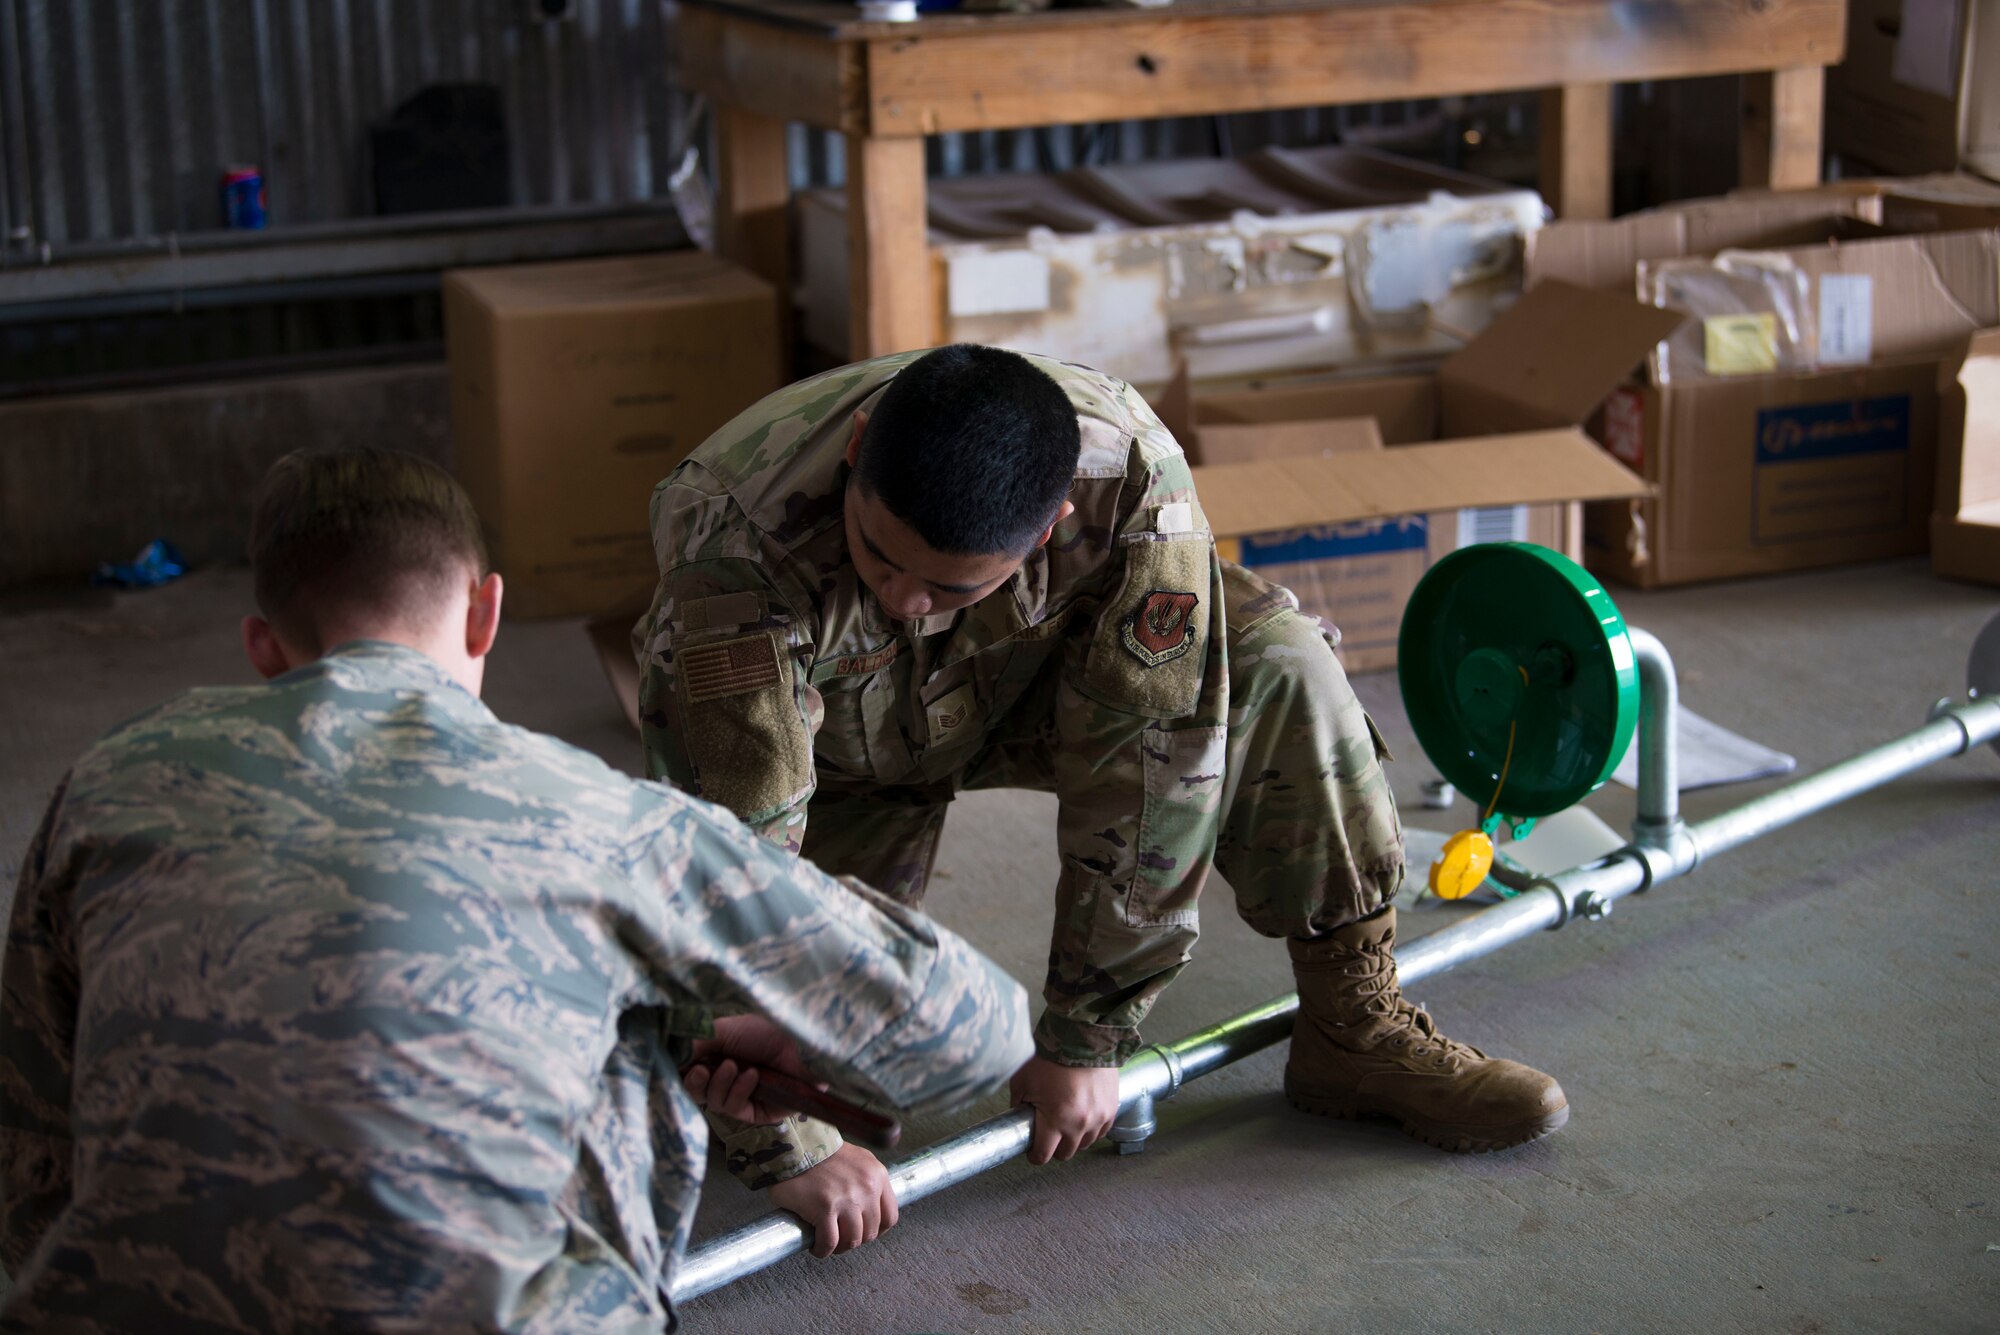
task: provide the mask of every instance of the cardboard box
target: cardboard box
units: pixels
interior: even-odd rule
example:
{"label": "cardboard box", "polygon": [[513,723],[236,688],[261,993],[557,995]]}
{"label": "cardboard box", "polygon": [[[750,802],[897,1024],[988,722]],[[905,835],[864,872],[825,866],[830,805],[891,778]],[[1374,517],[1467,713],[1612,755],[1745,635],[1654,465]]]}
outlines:
{"label": "cardboard box", "polygon": [[507,579],[506,610],[522,617],[635,614],[645,607],[657,577],[647,520],[653,486],[708,435],[781,383],[777,304],[773,288],[739,268],[700,252],[688,252],[451,271],[444,276],[444,299],[456,469],[485,522],[496,566]]}
{"label": "cardboard box", "polygon": [[1946,364],[1941,380],[1941,419],[1936,513],[1932,523],[1932,566],[1938,574],[2000,586],[2000,329],[1989,329],[1972,336],[1963,357]]}
{"label": "cardboard box", "polygon": [[1606,403],[1600,432],[1607,450],[1654,486],[1653,498],[1589,508],[1587,553],[1591,568],[1642,587],[1810,568],[1922,552],[1927,544],[1936,465],[1938,364],[1923,360],[1796,375],[1755,377],[1670,388],[1636,384],[1618,389]]}
{"label": "cardboard box", "polygon": [[1987,176],[2000,176],[2000,0],[1849,0],[1846,57],[1827,72],[1825,116],[1826,148],[1844,158],[1893,174],[1947,171],[1963,166]]}
{"label": "cardboard box", "polygon": [[1305,609],[1340,627],[1342,662],[1354,672],[1393,666],[1403,610],[1416,583],[1438,558],[1471,542],[1526,540],[1582,556],[1582,500],[1643,496],[1648,488],[1575,427],[1681,317],[1622,298],[1553,281],[1532,291],[1432,376],[1401,376],[1375,380],[1302,379],[1179,400],[1170,392],[1160,405],[1163,418],[1188,449],[1202,506],[1223,554],[1292,589]]}
{"label": "cardboard box", "polygon": [[[1801,273],[1811,325],[1807,369],[1790,374],[1680,377],[1664,388],[1655,378],[1612,394],[1593,428],[1610,451],[1655,486],[1654,496],[1634,503],[1591,507],[1587,551],[1593,569],[1647,587],[1920,553],[1930,545],[1929,511],[1936,482],[1939,365],[1974,328],[2000,322],[2000,240],[1992,230],[1894,237],[1862,235],[1867,217],[1887,218],[1890,201],[1880,182],[1807,191],[1734,197],[1697,232],[1687,221],[1673,227],[1575,223],[1544,229],[1529,257],[1529,284],[1587,269],[1605,282],[1611,260],[1634,265],[1636,286],[1652,262],[1674,262],[1693,247],[1731,235],[1759,220],[1758,210],[1784,203],[1805,226],[1830,226],[1859,239],[1779,250],[1774,257]],[[1933,195],[1956,206],[1983,207],[1974,191],[1919,188],[1910,199]],[[1675,335],[1682,345],[1695,333],[1692,358],[1700,371],[1699,325]]]}

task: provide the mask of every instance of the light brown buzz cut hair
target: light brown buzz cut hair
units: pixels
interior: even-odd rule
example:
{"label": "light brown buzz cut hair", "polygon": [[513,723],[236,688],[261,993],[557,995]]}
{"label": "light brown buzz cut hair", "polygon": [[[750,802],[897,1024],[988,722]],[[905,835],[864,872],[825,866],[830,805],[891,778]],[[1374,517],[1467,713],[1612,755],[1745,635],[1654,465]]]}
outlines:
{"label": "light brown buzz cut hair", "polygon": [[413,628],[424,625],[457,585],[484,577],[489,560],[479,518],[463,488],[444,468],[419,456],[396,450],[367,448],[332,451],[295,451],[276,462],[262,480],[254,502],[249,549],[258,610],[282,636],[312,653],[324,652],[320,630],[329,614],[349,619],[363,616]]}

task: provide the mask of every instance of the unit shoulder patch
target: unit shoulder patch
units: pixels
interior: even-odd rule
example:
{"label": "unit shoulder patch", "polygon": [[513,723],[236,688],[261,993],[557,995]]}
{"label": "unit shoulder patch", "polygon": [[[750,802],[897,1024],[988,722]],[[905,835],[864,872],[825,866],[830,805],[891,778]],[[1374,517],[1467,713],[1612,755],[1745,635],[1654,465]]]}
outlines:
{"label": "unit shoulder patch", "polygon": [[1150,670],[1183,656],[1193,646],[1195,627],[1191,616],[1200,602],[1194,592],[1155,589],[1147,593],[1121,626],[1121,639],[1126,649]]}

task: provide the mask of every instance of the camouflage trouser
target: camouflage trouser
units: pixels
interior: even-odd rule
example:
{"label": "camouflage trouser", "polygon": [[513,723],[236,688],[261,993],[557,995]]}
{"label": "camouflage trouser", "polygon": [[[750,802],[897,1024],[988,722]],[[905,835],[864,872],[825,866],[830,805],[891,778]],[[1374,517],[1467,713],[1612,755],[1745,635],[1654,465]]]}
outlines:
{"label": "camouflage trouser", "polygon": [[[1191,909],[1211,861],[1229,881],[1242,917],[1258,932],[1272,937],[1318,935],[1371,913],[1391,900],[1403,881],[1403,849],[1399,820],[1381,763],[1387,755],[1317,620],[1297,611],[1290,596],[1225,563],[1223,568],[1230,682],[1225,781],[1215,810],[1189,829],[1186,807],[1179,817],[1186,880],[1163,900]],[[829,872],[854,875],[904,903],[920,903],[933,865],[947,806],[955,790],[1003,787],[1053,791],[1055,732],[1049,718],[1055,696],[1053,679],[1030,694],[964,772],[937,786],[862,789],[823,780],[811,801],[803,853]]]}

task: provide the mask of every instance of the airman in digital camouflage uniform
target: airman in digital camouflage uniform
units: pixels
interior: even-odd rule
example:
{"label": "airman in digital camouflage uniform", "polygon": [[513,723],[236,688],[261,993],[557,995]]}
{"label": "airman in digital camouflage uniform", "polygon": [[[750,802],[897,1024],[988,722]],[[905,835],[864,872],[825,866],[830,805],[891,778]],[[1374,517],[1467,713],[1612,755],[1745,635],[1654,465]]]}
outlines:
{"label": "airman in digital camouflage uniform", "polygon": [[673,1064],[683,1039],[717,1035],[696,1053],[807,1068],[853,1094],[904,1107],[951,1105],[996,1088],[1032,1051],[1020,987],[949,932],[860,886],[842,886],[684,793],[630,779],[575,748],[499,722],[476,698],[501,599],[465,496],[441,469],[408,456],[371,452],[286,459],[266,482],[253,543],[261,617],[245,620],[246,648],[269,685],[188,692],[106,736],[65,777],[25,858],[7,942],[0,1016],[0,1253],[14,1279],[0,1327],[89,1331],[658,1331],[671,1320],[662,1298],[685,1244],[704,1162],[705,1131]]}
{"label": "airman in digital camouflage uniform", "polygon": [[[1105,1132],[1116,1111],[1115,1067],[1136,1050],[1141,1017],[1190,956],[1199,893],[1212,865],[1223,871],[1247,922],[1289,943],[1303,1001],[1285,1084],[1294,1103],[1325,1114],[1388,1114],[1421,1138],[1455,1151],[1502,1148],[1563,1125],[1568,1106],[1555,1080],[1444,1037],[1396,988],[1391,899],[1403,881],[1403,846],[1378,739],[1335,659],[1332,637],[1284,590],[1218,558],[1181,449],[1137,394],[1118,380],[1073,364],[962,345],[846,366],[774,393],[719,430],[655,491],[651,526],[662,577],[651,610],[634,632],[644,674],[640,699],[648,772],[729,806],[768,839],[912,905],[920,901],[952,794],[995,785],[1050,790],[1059,797],[1060,872],[1038,1055],[1013,1082],[1016,1099],[1038,1110],[1032,1158],[1067,1157]],[[818,1145],[765,1146],[774,1174],[810,1166]]]}

